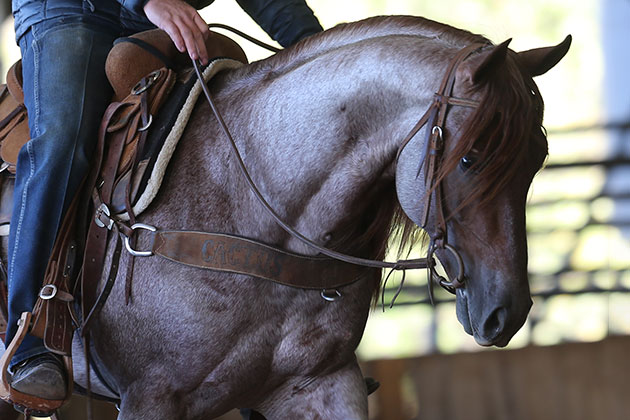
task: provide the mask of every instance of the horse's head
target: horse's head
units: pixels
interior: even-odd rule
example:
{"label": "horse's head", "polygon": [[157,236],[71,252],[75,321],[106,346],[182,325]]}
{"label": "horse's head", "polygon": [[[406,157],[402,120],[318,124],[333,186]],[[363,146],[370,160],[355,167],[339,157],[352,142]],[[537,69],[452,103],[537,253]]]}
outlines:
{"label": "horse's head", "polygon": [[[530,183],[547,155],[547,142],[542,125],[543,103],[533,78],[552,68],[568,51],[571,40],[568,36],[565,41],[557,46],[516,53],[508,49],[508,42],[492,47],[485,47],[465,54],[452,70],[452,86],[438,95],[442,100],[434,105],[436,117],[428,118],[428,124],[401,149],[397,166],[397,191],[403,211],[419,226],[424,227],[431,239],[429,256],[438,256],[450,280],[442,279],[442,285],[456,293],[458,319],[479,344],[505,346],[526,320],[531,304],[527,272],[527,249],[525,225],[525,204]],[[439,121],[440,107],[448,111],[443,122]]]}

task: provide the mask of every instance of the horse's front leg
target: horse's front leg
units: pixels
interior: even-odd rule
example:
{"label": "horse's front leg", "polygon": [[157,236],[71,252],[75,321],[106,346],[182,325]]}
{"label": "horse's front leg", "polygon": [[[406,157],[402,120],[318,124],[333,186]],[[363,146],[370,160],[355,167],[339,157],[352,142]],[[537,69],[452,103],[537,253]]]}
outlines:
{"label": "horse's front leg", "polygon": [[283,387],[272,394],[257,410],[264,414],[267,420],[304,419],[339,420],[368,420],[367,401],[367,392],[365,382],[356,360],[352,362],[338,370],[323,376],[311,377],[296,377],[287,382]]}

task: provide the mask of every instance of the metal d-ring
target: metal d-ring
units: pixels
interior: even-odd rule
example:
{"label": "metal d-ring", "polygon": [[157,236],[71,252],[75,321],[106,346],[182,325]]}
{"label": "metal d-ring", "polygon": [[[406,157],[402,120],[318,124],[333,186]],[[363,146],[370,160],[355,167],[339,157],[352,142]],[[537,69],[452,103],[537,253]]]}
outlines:
{"label": "metal d-ring", "polygon": [[454,247],[447,243],[442,246],[442,248],[436,245],[432,246],[427,258],[431,260],[435,252],[439,249],[445,249],[453,255],[456,261],[457,267],[457,275],[454,280],[447,279],[438,274],[435,269],[435,264],[430,264],[429,269],[431,276],[431,281],[434,281],[451,293],[455,294],[455,289],[463,287],[465,285],[464,264],[461,256]]}
{"label": "metal d-ring", "polygon": [[323,289],[320,294],[323,299],[330,302],[334,302],[342,297],[341,291],[340,293],[337,289]]}
{"label": "metal d-ring", "polygon": [[436,134],[437,131],[437,133],[440,138],[443,138],[443,132],[441,127],[437,125],[432,128],[432,134]]}
{"label": "metal d-ring", "polygon": [[[128,252],[135,257],[147,257],[153,255],[152,251],[139,251],[132,249],[130,242],[130,238],[127,236],[125,236],[124,239],[125,246]],[[142,229],[148,230],[154,233],[157,229],[153,226],[141,223],[137,223],[131,226],[131,230]]]}
{"label": "metal d-ring", "polygon": [[149,114],[149,119],[147,123],[147,124],[142,127],[138,128],[138,131],[141,132],[146,131],[151,125],[153,121],[153,119],[152,114]]}

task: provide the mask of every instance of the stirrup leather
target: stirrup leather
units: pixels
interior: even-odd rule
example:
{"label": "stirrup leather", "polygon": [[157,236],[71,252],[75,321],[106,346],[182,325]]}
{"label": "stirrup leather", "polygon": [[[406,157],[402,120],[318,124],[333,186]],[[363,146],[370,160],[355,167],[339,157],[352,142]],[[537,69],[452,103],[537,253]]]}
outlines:
{"label": "stirrup leather", "polygon": [[45,413],[53,413],[65,403],[69,400],[72,394],[73,381],[72,370],[72,359],[68,356],[64,356],[64,362],[68,375],[66,399],[62,400],[50,400],[41,398],[20,392],[11,387],[9,380],[8,368],[11,361],[17,350],[24,339],[31,326],[32,314],[29,312],[24,312],[18,322],[19,326],[18,331],[0,359],[0,398],[6,402],[24,407],[28,411],[30,410]]}

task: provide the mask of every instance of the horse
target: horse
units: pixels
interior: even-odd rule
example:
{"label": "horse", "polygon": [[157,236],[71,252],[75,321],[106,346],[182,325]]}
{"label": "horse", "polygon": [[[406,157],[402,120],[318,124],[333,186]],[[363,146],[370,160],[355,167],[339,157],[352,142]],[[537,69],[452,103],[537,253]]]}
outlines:
{"label": "horse", "polygon": [[[533,78],[553,68],[569,50],[570,36],[559,45],[514,53],[505,42],[497,46],[483,36],[419,17],[389,15],[341,25],[311,37],[264,60],[218,74],[209,87],[256,188],[283,221],[320,247],[371,261],[383,261],[390,236],[401,235],[400,255],[405,255],[425,230],[430,240],[428,255],[431,278],[456,294],[456,312],[461,325],[481,346],[505,346],[524,323],[532,303],[528,284],[525,208],[529,185],[547,157],[547,142],[543,126],[543,100]],[[154,255],[135,257],[123,252],[113,290],[92,327],[90,351],[120,408],[119,420],[165,418],[191,419],[214,418],[236,407],[250,407],[270,419],[367,419],[367,392],[355,353],[383,280],[380,269],[365,269],[356,281],[335,289],[333,294],[287,286],[247,275],[196,268]],[[256,240],[299,255],[315,256],[322,252],[281,227],[263,207],[240,170],[239,163],[208,103],[199,100],[169,165],[162,187],[150,206],[138,217],[138,222],[158,229],[227,233]],[[85,387],[82,352],[74,351],[75,381]],[[153,233],[141,230],[135,249],[151,249]],[[434,275],[433,257],[440,259],[449,279]],[[132,267],[131,300],[126,302],[125,280],[127,268]],[[116,240],[110,240],[107,261],[112,261]]]}

